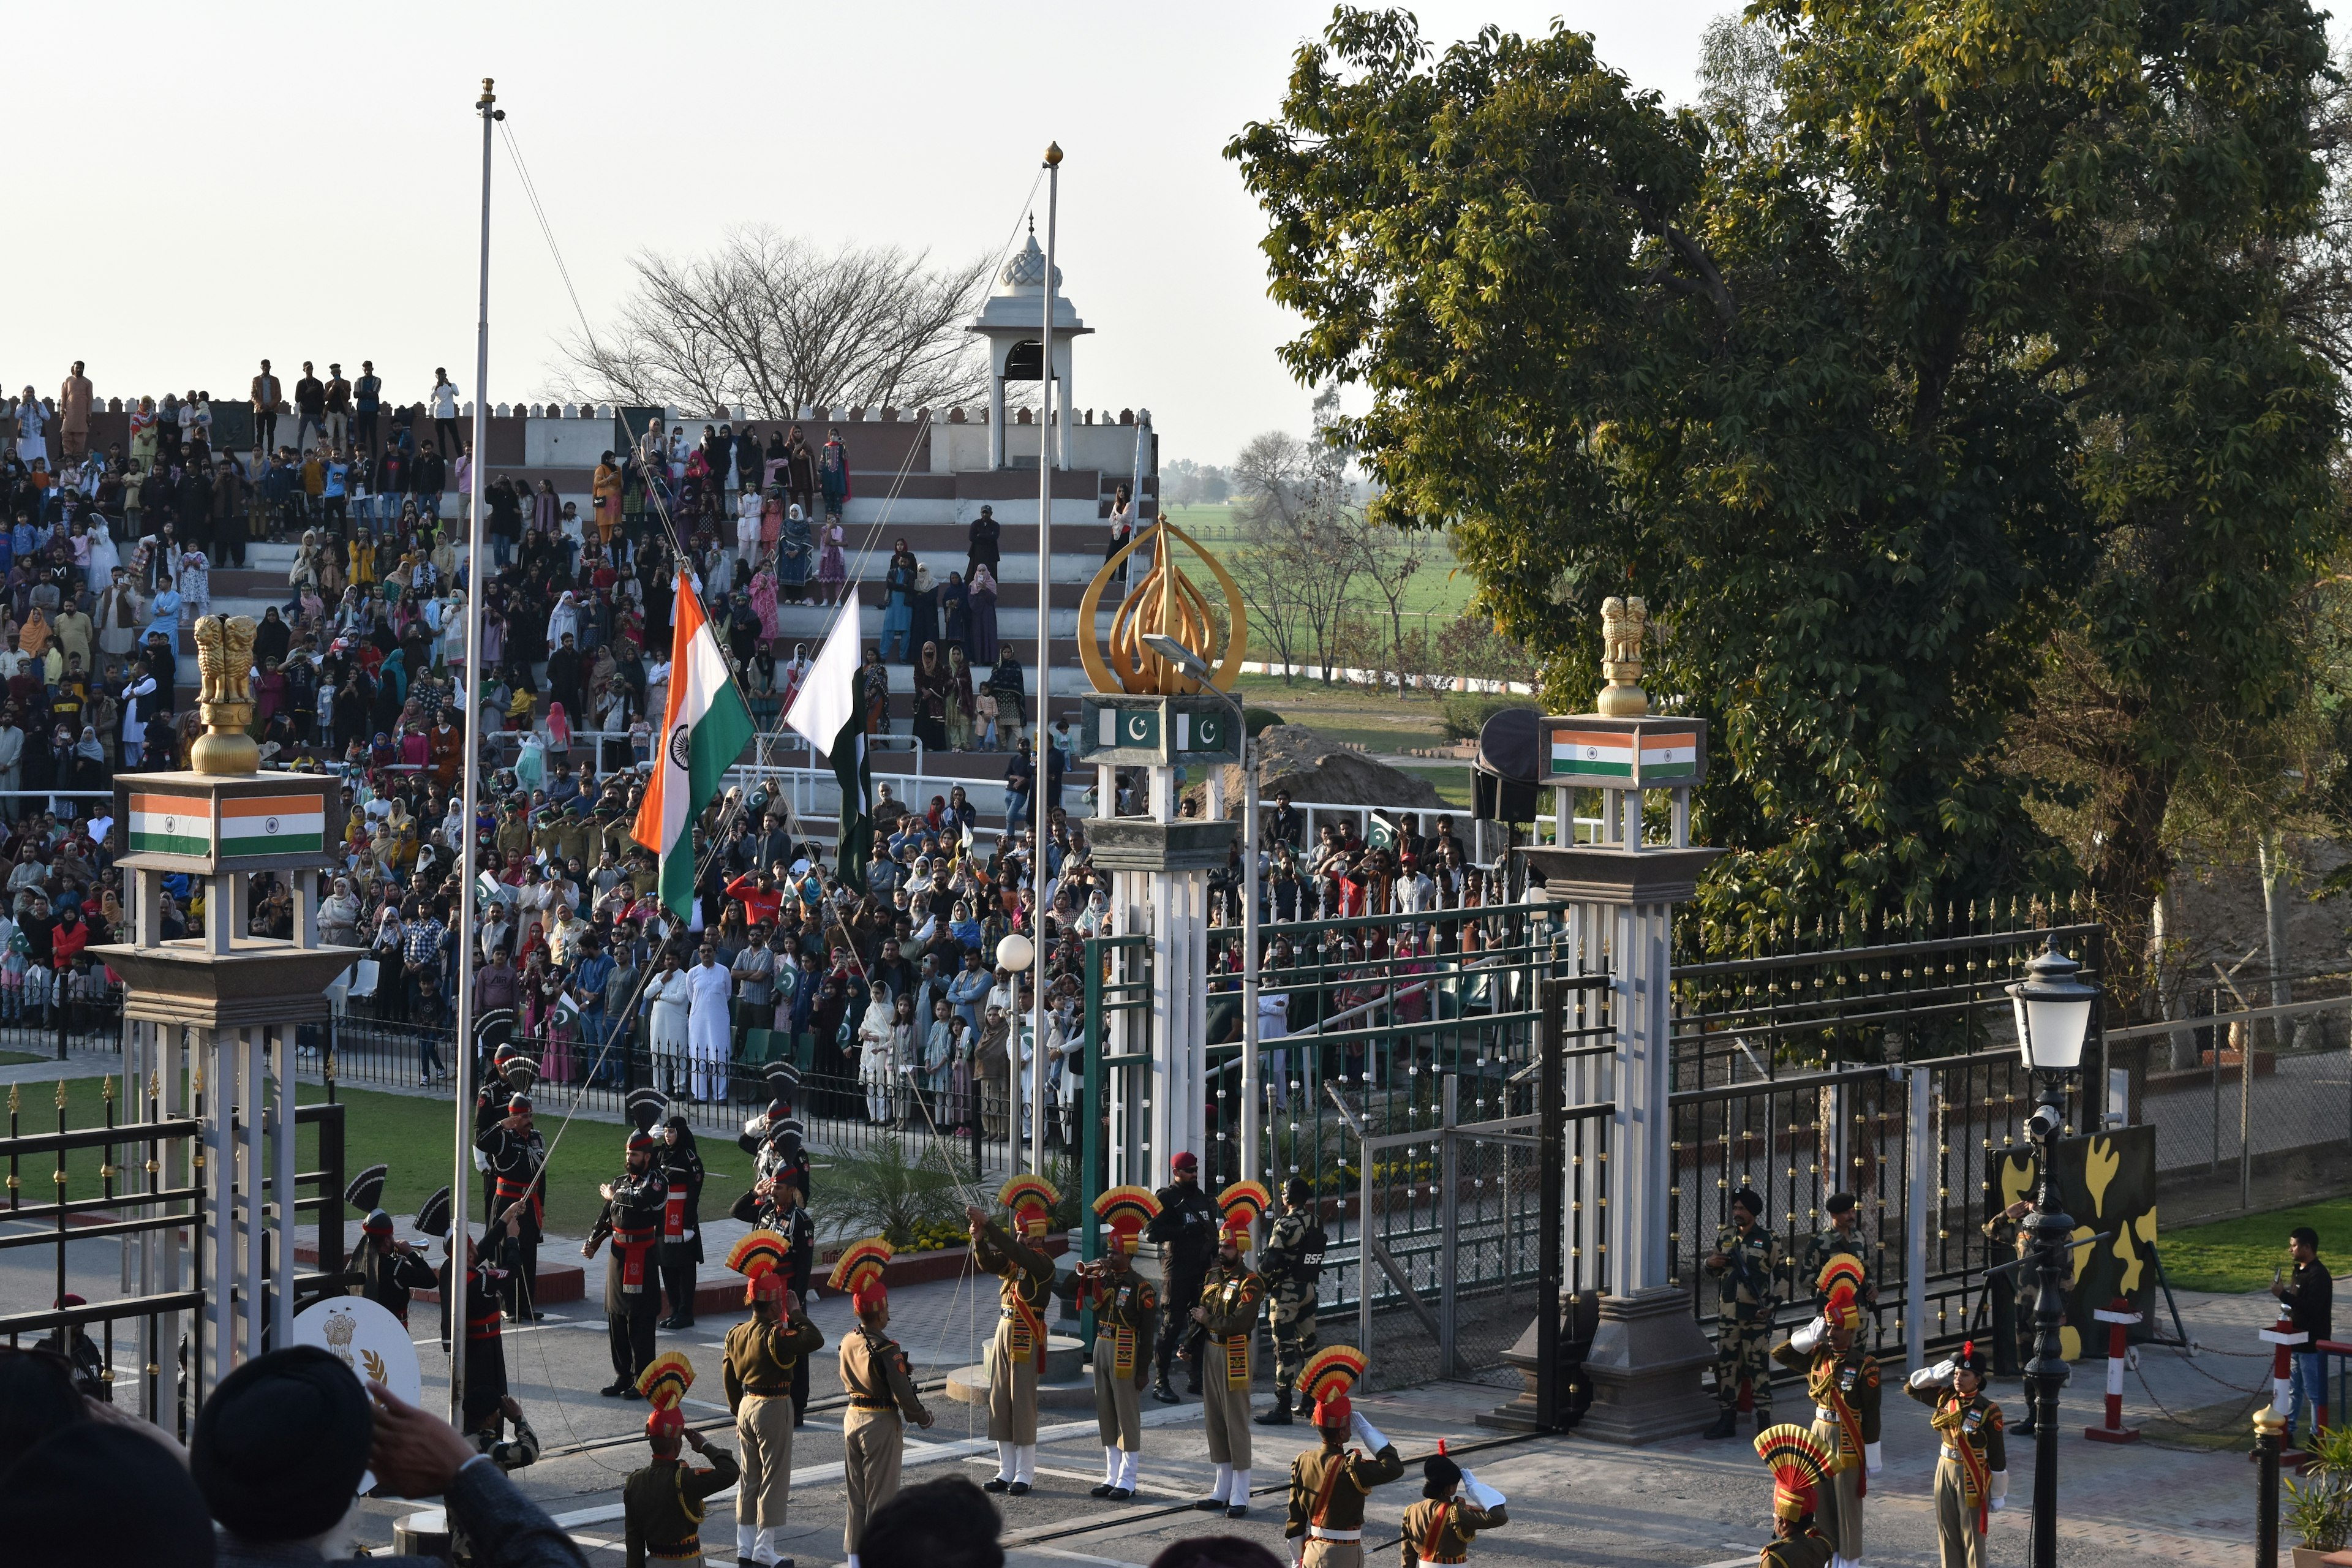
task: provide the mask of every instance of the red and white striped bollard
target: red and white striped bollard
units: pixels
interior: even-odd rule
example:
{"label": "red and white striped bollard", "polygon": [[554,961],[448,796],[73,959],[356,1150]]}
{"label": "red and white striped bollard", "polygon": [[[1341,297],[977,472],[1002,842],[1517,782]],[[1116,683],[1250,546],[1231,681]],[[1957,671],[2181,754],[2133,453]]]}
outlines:
{"label": "red and white striped bollard", "polygon": [[[2307,1342],[2309,1335],[2294,1329],[2290,1311],[2283,1306],[2275,1326],[2259,1331],[2260,1339],[2273,1345],[2273,1408],[2283,1421],[2292,1408],[2292,1382],[2291,1357],[2293,1348]],[[2282,1463],[2300,1463],[2302,1458],[2298,1449],[2282,1448]]]}
{"label": "red and white striped bollard", "polygon": [[2142,1314],[2132,1311],[2128,1300],[2118,1295],[2108,1308],[2094,1310],[2093,1320],[2108,1324],[2108,1348],[2104,1426],[2084,1429],[2087,1439],[2120,1445],[2138,1440],[2139,1429],[2124,1427],[2122,1415],[2123,1378],[2129,1352],[2126,1344],[2128,1328],[2142,1321]]}

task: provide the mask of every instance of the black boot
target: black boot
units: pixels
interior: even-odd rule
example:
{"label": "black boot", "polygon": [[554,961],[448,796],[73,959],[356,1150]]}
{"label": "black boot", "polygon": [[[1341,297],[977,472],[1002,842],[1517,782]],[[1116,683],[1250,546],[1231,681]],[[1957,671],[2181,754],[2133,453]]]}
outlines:
{"label": "black boot", "polygon": [[1276,1388],[1276,1403],[1273,1408],[1254,1417],[1255,1424],[1270,1426],[1293,1425],[1292,1404],[1292,1390],[1286,1384]]}
{"label": "black boot", "polygon": [[1154,1400],[1165,1405],[1175,1405],[1182,1402],[1171,1384],[1166,1369],[1161,1369],[1151,1391]]}
{"label": "black boot", "polygon": [[1701,1435],[1707,1439],[1722,1439],[1733,1437],[1736,1434],[1737,1412],[1735,1408],[1727,1406],[1722,1409],[1716,1422]]}

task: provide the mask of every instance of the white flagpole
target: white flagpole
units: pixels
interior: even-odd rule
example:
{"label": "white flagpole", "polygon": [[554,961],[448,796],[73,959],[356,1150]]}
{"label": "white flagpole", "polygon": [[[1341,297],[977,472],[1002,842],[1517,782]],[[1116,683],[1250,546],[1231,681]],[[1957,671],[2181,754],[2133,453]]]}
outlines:
{"label": "white flagpole", "polygon": [[[1039,430],[1039,521],[1037,571],[1036,710],[1032,721],[1034,833],[1032,878],[1035,890],[1029,977],[1031,1016],[1030,1171],[1042,1174],[1044,1167],[1043,1085],[1045,1031],[1042,978],[1046,956],[1043,928],[1046,912],[1045,895],[1051,802],[1048,728],[1050,691],[1051,487],[1055,438],[1054,302],[1059,165],[1064,156],[1057,143],[1049,143],[1045,158],[1048,180],[1048,224],[1042,291],[1041,413]],[[1009,1062],[1008,1108],[1018,1094],[1020,1052],[1015,1039]],[[1008,1119],[1009,1166],[1020,1167],[1018,1113]]]}
{"label": "white flagpole", "polygon": [[462,773],[458,915],[455,943],[454,1143],[452,1169],[449,1301],[445,1303],[450,1326],[449,1420],[463,1432],[463,1413],[467,1321],[464,1277],[472,1182],[471,1095],[474,994],[472,957],[476,908],[476,831],[480,743],[478,689],[480,612],[484,591],[484,500],[488,406],[487,396],[492,127],[503,112],[496,110],[492,79],[485,78],[477,109],[482,122],[482,171],[476,401],[469,496],[467,585],[462,631],[465,665],[458,682],[458,730],[469,754]]}

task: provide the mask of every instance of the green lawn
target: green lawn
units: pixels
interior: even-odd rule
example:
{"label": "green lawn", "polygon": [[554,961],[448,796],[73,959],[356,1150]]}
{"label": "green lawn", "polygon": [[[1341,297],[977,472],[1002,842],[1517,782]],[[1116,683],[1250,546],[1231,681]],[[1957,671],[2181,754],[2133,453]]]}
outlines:
{"label": "green lawn", "polygon": [[[1424,628],[1433,637],[1465,610],[1475,585],[1467,569],[1458,567],[1445,536],[1433,533],[1425,540],[1423,563],[1408,582],[1403,602],[1408,634]],[[1225,557],[1240,547],[1239,528],[1231,505],[1170,507],[1170,521],[1205,547]],[[1365,616],[1376,617],[1385,638],[1388,609],[1384,597],[1368,584],[1358,585],[1357,605]],[[1311,639],[1303,627],[1294,646],[1302,659],[1312,658]],[[1253,657],[1273,658],[1269,639],[1254,639]]]}
{"label": "green lawn", "polygon": [[0,1066],[24,1065],[39,1061],[54,1059],[53,1054],[41,1054],[5,1050],[0,1050]]}
{"label": "green lawn", "polygon": [[2286,1237],[2294,1227],[2309,1225],[2320,1234],[2322,1256],[2352,1255],[2352,1195],[2307,1205],[2231,1218],[2162,1234],[2158,1243],[2166,1276],[2176,1289],[2239,1292],[2260,1289],[2271,1283],[2273,1268],[2287,1263]]}

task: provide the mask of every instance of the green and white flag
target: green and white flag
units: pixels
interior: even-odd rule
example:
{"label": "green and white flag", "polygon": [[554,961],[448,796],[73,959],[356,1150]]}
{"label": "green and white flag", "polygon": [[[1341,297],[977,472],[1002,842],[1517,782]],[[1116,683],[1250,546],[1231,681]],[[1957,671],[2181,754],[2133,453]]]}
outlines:
{"label": "green and white flag", "polygon": [[736,763],[755,731],[748,709],[687,574],[681,570],[675,584],[674,637],[661,744],[632,837],[659,855],[661,903],[681,921],[691,918],[695,879],[692,826],[719,790],[724,772]]}
{"label": "green and white flag", "polygon": [[787,726],[829,757],[839,784],[842,804],[836,868],[844,884],[859,892],[866,890],[866,868],[872,839],[872,784],[864,716],[858,700],[861,657],[859,607],[854,595],[841,609],[784,719]]}

